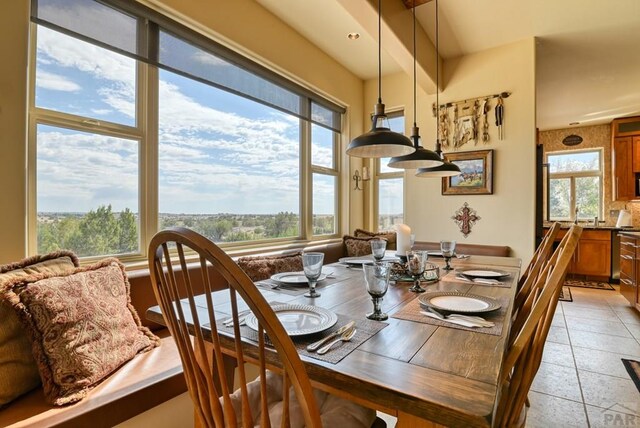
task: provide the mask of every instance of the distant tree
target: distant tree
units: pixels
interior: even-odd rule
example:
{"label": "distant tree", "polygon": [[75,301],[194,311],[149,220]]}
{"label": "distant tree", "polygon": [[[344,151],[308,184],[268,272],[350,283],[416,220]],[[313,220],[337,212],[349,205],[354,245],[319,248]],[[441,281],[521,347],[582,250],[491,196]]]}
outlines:
{"label": "distant tree", "polygon": [[139,247],[138,238],[138,228],[135,216],[127,207],[125,210],[121,212],[118,219],[119,237],[119,247],[117,253],[129,253],[138,251]]}

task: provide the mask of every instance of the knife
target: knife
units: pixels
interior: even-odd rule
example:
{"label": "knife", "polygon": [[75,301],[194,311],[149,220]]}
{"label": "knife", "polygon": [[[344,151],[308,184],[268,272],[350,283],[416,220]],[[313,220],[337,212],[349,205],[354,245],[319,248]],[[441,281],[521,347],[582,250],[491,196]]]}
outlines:
{"label": "knife", "polygon": [[478,328],[483,327],[477,323],[460,319],[443,319],[435,314],[425,311],[420,311],[420,313],[431,318],[441,321],[466,327],[473,328]]}

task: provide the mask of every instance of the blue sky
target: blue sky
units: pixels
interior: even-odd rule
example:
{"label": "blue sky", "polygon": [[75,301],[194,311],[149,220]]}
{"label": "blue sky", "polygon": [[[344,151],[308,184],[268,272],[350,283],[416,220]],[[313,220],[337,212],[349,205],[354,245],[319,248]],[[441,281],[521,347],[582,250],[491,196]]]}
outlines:
{"label": "blue sky", "polygon": [[[299,212],[299,120],[295,117],[161,69],[159,87],[159,198],[160,212],[211,214],[215,213],[268,214],[283,211]],[[126,208],[138,212],[138,170],[140,161],[137,141],[41,125],[38,129],[37,169],[38,173],[37,203],[39,212],[85,212],[110,203],[116,211]],[[36,106],[131,126],[135,125],[135,61],[45,28],[39,26],[36,83]],[[313,126],[312,162],[324,166],[332,166],[331,131]],[[314,183],[314,212],[318,214],[334,213],[333,180],[320,177]]]}

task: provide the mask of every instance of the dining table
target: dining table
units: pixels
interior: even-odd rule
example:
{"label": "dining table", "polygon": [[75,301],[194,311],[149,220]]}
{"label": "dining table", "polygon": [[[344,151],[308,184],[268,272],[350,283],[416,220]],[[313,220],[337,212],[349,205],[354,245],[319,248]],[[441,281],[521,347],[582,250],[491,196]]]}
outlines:
{"label": "dining table", "polygon": [[[410,291],[411,281],[392,281],[382,301],[382,310],[390,316],[386,321],[366,320],[366,314],[372,312],[372,301],[366,290],[361,266],[335,262],[322,267],[327,279],[318,283],[319,298],[308,298],[303,295],[304,285],[298,288],[271,286],[265,281],[255,283],[269,304],[308,305],[335,313],[339,318],[334,329],[353,319],[362,331],[362,336],[348,343],[339,343],[323,358],[305,350],[305,344],[322,336],[317,334],[310,338],[292,337],[314,387],[397,417],[397,427],[491,427],[500,393],[499,381],[502,363],[508,347],[512,309],[520,274],[521,260],[515,257],[471,256],[451,259],[452,271],[443,270],[445,263],[441,257],[430,256],[429,261],[440,268],[440,280],[422,284],[427,292],[418,294]],[[466,327],[424,315],[425,309],[418,298],[447,292],[467,296],[482,296],[499,303],[500,308],[483,316],[495,322],[494,328]],[[470,269],[497,270],[503,274],[499,281],[475,282],[459,274]],[[231,307],[228,290],[214,292],[218,304],[215,309],[216,321],[231,316]],[[146,318],[153,322],[164,324],[159,306],[147,309]],[[198,296],[196,302],[199,316],[208,318],[204,296]],[[250,350],[257,347],[250,337],[243,346]],[[187,318],[189,309],[183,300],[183,306]],[[238,310],[248,309],[241,301]],[[222,324],[216,323],[220,332]],[[230,350],[234,342],[229,340]]]}

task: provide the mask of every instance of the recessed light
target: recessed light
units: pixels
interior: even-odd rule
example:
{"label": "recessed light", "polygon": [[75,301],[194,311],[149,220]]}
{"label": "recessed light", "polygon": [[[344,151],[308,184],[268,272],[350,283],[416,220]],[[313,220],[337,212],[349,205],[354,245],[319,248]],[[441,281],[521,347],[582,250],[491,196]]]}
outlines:
{"label": "recessed light", "polygon": [[351,32],[346,36],[351,40],[357,40],[360,36],[360,34],[356,32]]}
{"label": "recessed light", "polygon": [[568,124],[571,126],[576,125],[578,125],[580,124],[580,122],[572,122]]}

